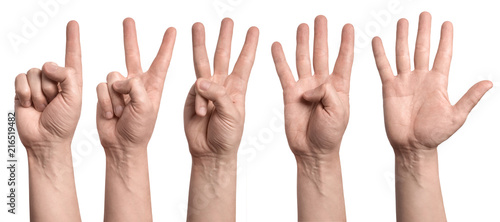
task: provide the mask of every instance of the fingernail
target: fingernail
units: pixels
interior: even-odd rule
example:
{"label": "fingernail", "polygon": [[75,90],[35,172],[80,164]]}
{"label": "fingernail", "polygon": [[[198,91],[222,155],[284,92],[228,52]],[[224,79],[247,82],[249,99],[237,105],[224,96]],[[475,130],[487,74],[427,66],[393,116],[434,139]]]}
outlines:
{"label": "fingernail", "polygon": [[208,89],[210,87],[211,83],[211,82],[206,80],[202,80],[200,84],[200,89],[204,91]]}
{"label": "fingernail", "polygon": [[27,107],[31,106],[31,101],[25,101],[24,103],[23,101],[23,105],[26,107]]}
{"label": "fingernail", "polygon": [[46,69],[48,72],[54,72],[58,69],[58,65],[55,63],[51,62],[47,64]]}
{"label": "fingernail", "polygon": [[41,112],[42,111],[45,109],[46,105],[47,104],[41,104],[39,108],[40,108]]}
{"label": "fingernail", "polygon": [[121,106],[117,106],[115,109],[115,112],[116,116],[119,116],[117,117],[121,116],[123,109],[123,107]]}
{"label": "fingernail", "polygon": [[202,116],[205,116],[207,111],[206,107],[201,107],[200,106],[199,111]]}
{"label": "fingernail", "polygon": [[105,113],[105,118],[110,119],[113,117],[113,113],[108,111],[108,112]]}

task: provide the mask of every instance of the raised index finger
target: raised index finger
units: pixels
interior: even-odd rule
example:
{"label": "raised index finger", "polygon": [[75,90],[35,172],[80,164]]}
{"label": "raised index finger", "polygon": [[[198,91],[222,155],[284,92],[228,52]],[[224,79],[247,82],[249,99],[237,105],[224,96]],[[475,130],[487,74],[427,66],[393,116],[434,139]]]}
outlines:
{"label": "raised index finger", "polygon": [[77,72],[77,74],[81,76],[82,71],[81,56],[80,36],[79,31],[79,26],[77,22],[75,21],[71,21],[67,24],[66,39],[66,49],[65,66],[68,67],[74,68]]}
{"label": "raised index finger", "polygon": [[204,27],[202,23],[195,23],[192,27],[192,33],[193,55],[193,59],[194,63],[195,71],[197,78],[210,78],[211,76],[210,66],[208,57],[205,44],[205,31]]}

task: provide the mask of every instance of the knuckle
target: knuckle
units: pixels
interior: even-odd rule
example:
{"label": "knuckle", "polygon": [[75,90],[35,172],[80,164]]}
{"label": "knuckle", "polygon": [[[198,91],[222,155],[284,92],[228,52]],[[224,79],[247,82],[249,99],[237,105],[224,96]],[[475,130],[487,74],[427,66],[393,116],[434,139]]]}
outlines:
{"label": "knuckle", "polygon": [[216,96],[220,98],[225,97],[228,95],[227,92],[224,87],[218,87],[218,89],[216,91]]}
{"label": "knuckle", "polygon": [[30,89],[28,88],[23,87],[23,88],[16,87],[15,91],[17,95],[21,96],[22,97],[28,97],[30,93]]}
{"label": "knuckle", "polygon": [[37,68],[32,68],[28,70],[27,75],[31,75],[29,76],[35,75],[39,75],[41,74],[41,70]]}
{"label": "knuckle", "polygon": [[15,83],[19,83],[19,81],[22,81],[26,76],[26,74],[22,73],[20,74],[18,74],[15,79]]}
{"label": "knuckle", "polygon": [[49,65],[53,63],[51,62],[45,62],[42,67],[43,70],[44,68],[45,67]]}
{"label": "knuckle", "polygon": [[99,92],[100,88],[101,89],[107,88],[107,84],[104,82],[99,83],[96,87],[96,91]]}
{"label": "knuckle", "polygon": [[112,103],[110,99],[108,98],[103,98],[99,100],[101,104],[102,108],[106,110],[111,109]]}
{"label": "knuckle", "polygon": [[135,78],[132,78],[129,80],[131,85],[133,86],[137,85],[141,85],[142,83],[142,82],[141,78],[137,77],[133,77]]}
{"label": "knuckle", "polygon": [[215,56],[218,57],[228,57],[230,56],[228,52],[226,51],[225,50],[223,47],[219,46],[216,47]]}
{"label": "knuckle", "polygon": [[45,101],[45,97],[42,95],[38,94],[34,94],[31,96],[33,101],[36,102],[44,103],[43,102]]}
{"label": "knuckle", "polygon": [[76,74],[76,69],[75,69],[72,67],[66,67],[65,69],[65,73],[69,75],[73,75]]}
{"label": "knuckle", "polygon": [[115,71],[111,72],[107,75],[107,81],[109,82],[115,80],[120,79],[121,75],[119,72]]}
{"label": "knuckle", "polygon": [[42,91],[48,93],[56,93],[57,91],[57,86],[52,84],[42,84]]}
{"label": "knuckle", "polygon": [[320,88],[321,91],[324,92],[328,91],[330,86],[329,85],[331,84],[325,83],[321,85]]}

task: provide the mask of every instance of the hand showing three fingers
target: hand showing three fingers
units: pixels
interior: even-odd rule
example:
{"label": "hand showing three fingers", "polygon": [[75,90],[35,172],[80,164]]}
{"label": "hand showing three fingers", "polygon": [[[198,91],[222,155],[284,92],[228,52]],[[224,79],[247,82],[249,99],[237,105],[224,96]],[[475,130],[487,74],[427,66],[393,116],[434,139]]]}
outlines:
{"label": "hand showing three fingers", "polygon": [[433,149],[447,139],[463,125],[469,113],[482,97],[492,86],[491,81],[482,81],[473,86],[454,106],[450,104],[447,91],[449,73],[452,54],[453,28],[451,22],[446,22],[442,25],[440,41],[433,68],[429,70],[431,15],[425,11],[420,17],[414,60],[416,66],[412,71],[407,40],[408,36],[408,20],[402,19],[398,22],[396,46],[396,63],[398,76],[394,76],[387,59],[380,38],[373,38],[373,50],[376,62],[383,84],[383,92],[386,130],[389,139],[396,152],[408,153],[415,149]]}
{"label": "hand showing three fingers", "polygon": [[212,156],[235,156],[242,136],[245,112],[245,97],[249,75],[254,62],[259,33],[257,28],[253,27],[249,29],[240,55],[231,74],[228,73],[233,25],[232,19],[223,19],[214,60],[214,71],[212,76],[205,45],[205,33],[203,25],[199,23],[193,24],[193,53],[197,80],[191,89],[186,100],[184,112],[184,118],[185,130],[191,154],[195,157]]}
{"label": "hand showing three fingers", "polygon": [[126,63],[128,74],[126,78],[117,72],[111,72],[107,77],[107,83],[102,83],[97,86],[97,92],[99,101],[97,108],[97,126],[103,148],[114,150],[120,150],[130,152],[139,147],[145,148],[152,134],[159,108],[165,78],[172,54],[176,32],[174,28],[170,28],[166,31],[160,48],[157,56],[148,71],[144,72],[142,71],[136,33],[135,24],[133,20],[129,18],[124,20],[123,24],[124,30],[124,40]]}
{"label": "hand showing three fingers", "polygon": [[192,166],[187,217],[187,221],[235,221],[236,213],[236,172],[237,152],[241,139],[243,131],[245,111],[245,98],[248,79],[254,62],[259,33],[257,28],[252,27],[248,30],[243,48],[231,74],[228,74],[233,26],[233,21],[227,18],[222,21],[214,61],[214,71],[212,75],[205,45],[205,33],[204,26],[200,23],[195,23],[192,28],[193,42],[193,59],[197,80],[190,90],[185,103],[184,112],[184,121],[185,131],[192,159]]}

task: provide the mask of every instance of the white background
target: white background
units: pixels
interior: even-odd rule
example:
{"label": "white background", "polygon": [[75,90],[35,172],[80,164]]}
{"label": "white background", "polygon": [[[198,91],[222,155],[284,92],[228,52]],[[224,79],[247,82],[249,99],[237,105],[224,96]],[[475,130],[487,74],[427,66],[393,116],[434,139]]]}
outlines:
{"label": "white background", "polygon": [[[126,73],[122,37],[122,19],[132,16],[136,21],[143,65],[146,69],[155,56],[164,32],[170,26],[177,28],[177,39],[165,86],[158,122],[148,149],[153,210],[155,221],[185,221],[191,161],[184,133],[182,116],[185,97],[195,78],[192,62],[191,25],[200,20],[206,27],[208,51],[211,59],[215,48],[221,19],[230,16],[235,22],[231,64],[235,62],[243,43],[246,31],[251,25],[260,28],[259,46],[247,93],[245,130],[240,147],[237,200],[237,221],[296,221],[296,168],[294,158],[288,147],[282,120],[282,92],[274,67],[270,51],[272,42],[281,41],[290,64],[295,71],[295,37],[297,25],[307,23],[312,27],[315,15],[324,14],[329,20],[330,65],[334,62],[337,54],[342,26],[351,22],[356,28],[356,51],[351,84],[351,119],[343,140],[341,155],[347,215],[349,221],[395,221],[394,172],[394,155],[385,135],[380,81],[371,51],[370,39],[376,35],[382,36],[390,60],[394,68],[394,44],[397,19],[408,18],[410,25],[410,49],[414,46],[419,12],[426,10],[432,13],[432,59],[437,47],[440,26],[445,20],[453,21],[455,30],[454,52],[449,85],[450,100],[454,103],[478,80],[489,79],[496,85],[475,108],[462,128],[439,147],[441,183],[448,221],[500,221],[500,162],[498,158],[500,154],[500,69],[497,64],[500,60],[499,28],[500,15],[494,1],[422,1],[400,0],[363,1],[219,0],[175,1],[132,1],[60,0],[58,9],[48,13],[39,4],[55,0],[37,0],[33,1],[1,1],[0,8],[1,109],[5,120],[7,110],[13,109],[14,77],[32,67],[41,67],[45,61],[64,62],[65,26],[68,21],[74,19],[80,23],[84,73],[83,110],[73,143],[75,174],[79,203],[83,221],[101,221],[103,217],[105,166],[104,152],[99,142],[95,125],[96,86],[111,70]],[[7,197],[0,198],[0,221],[29,221],[28,176],[25,149],[20,145],[19,150],[17,216],[6,214]],[[7,193],[6,152],[1,151],[0,192],[1,196]],[[37,32],[25,36],[21,31],[27,20],[33,22],[35,16]],[[18,47],[8,39],[15,34],[27,40]],[[392,8],[389,4],[396,4],[396,11]],[[215,5],[226,7],[218,10]]]}

